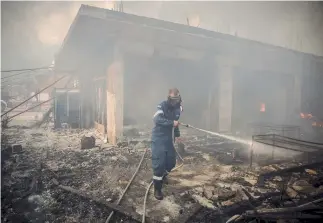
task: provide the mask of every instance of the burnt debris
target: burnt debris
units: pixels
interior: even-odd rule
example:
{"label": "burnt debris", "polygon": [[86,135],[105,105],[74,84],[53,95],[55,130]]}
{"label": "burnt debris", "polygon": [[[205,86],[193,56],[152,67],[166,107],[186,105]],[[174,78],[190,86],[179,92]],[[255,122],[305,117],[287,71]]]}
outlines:
{"label": "burnt debris", "polygon": [[[147,186],[151,180],[150,155],[149,150],[136,177],[125,194],[122,203],[117,204],[144,152],[150,146],[148,130],[138,128],[139,136],[135,137],[136,133],[119,140],[119,146],[108,146],[95,135],[95,131],[89,130],[63,129],[59,130],[9,128],[3,133],[2,150],[2,222],[18,221],[31,222],[51,222],[55,219],[64,222],[105,222],[111,212],[115,212],[110,222],[137,222],[141,220],[143,200]],[[222,221],[239,222],[251,222],[256,219],[271,221],[285,220],[314,221],[322,214],[320,199],[323,195],[323,163],[318,157],[309,162],[310,157],[298,154],[292,157],[280,157],[279,152],[273,158],[271,152],[259,155],[254,146],[253,164],[250,169],[250,147],[214,136],[198,135],[182,129],[182,139],[176,146],[184,161],[184,167],[170,174],[170,182],[165,188],[165,200],[160,203],[148,196],[146,222],[218,222]],[[14,144],[21,145],[22,150],[18,153],[13,153],[12,148]]]}

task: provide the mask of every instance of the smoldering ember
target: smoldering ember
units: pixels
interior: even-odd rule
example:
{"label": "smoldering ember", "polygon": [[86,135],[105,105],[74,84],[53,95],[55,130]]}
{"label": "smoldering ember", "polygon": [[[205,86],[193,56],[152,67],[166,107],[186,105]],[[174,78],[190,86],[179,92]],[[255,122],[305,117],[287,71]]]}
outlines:
{"label": "smoldering ember", "polygon": [[[203,4],[208,4],[210,8],[227,4],[245,11],[244,4],[252,3],[187,2],[182,4],[169,2],[159,3],[159,18],[134,11],[143,3],[113,1],[114,8],[81,5],[55,55],[52,65],[34,68],[2,70],[1,87],[1,222],[27,222],[202,222],[281,222],[320,222],[323,217],[323,101],[323,46],[315,43],[317,32],[298,35],[302,48],[288,43],[297,31],[286,31],[276,28],[271,37],[288,36],[282,44],[253,36],[244,17],[229,20],[224,14],[216,15],[243,33],[229,33],[204,21],[210,11],[201,9]],[[166,13],[189,11],[189,6],[198,12],[195,16],[185,18],[184,24],[175,19],[167,19]],[[303,12],[307,20],[300,24],[309,27],[315,13]],[[176,155],[176,166],[168,173],[168,164]],[[3,5],[8,10],[24,3],[7,3]],[[266,17],[265,9],[271,11],[270,7],[260,7],[258,13]],[[281,4],[290,7],[305,3],[290,2]],[[166,174],[160,177],[157,168],[162,168]],[[310,39],[314,45],[307,47],[305,39]],[[233,21],[242,20],[243,29]],[[164,149],[168,152],[166,158],[159,151]],[[266,29],[271,31],[270,20]],[[285,11],[292,19],[294,14]],[[162,183],[161,196],[158,187]],[[321,2],[316,8],[322,10]],[[181,114],[174,119],[176,111]]]}

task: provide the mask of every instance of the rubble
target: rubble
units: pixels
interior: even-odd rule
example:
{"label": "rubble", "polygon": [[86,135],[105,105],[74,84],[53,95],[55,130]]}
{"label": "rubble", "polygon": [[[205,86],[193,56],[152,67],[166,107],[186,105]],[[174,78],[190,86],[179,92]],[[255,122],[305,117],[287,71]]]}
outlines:
{"label": "rubble", "polygon": [[22,152],[22,149],[23,151],[22,145],[18,144],[14,144],[10,147],[12,147],[12,153],[18,153]]}
{"label": "rubble", "polygon": [[[59,130],[43,129],[25,129],[13,127],[3,132],[2,149],[2,185],[3,222],[15,221],[39,220],[52,222],[54,218],[61,222],[104,222],[111,210],[115,210],[114,221],[133,222],[135,218],[140,221],[144,194],[152,176],[150,154],[146,155],[140,170],[124,197],[124,201],[119,206],[115,205],[135,170],[143,153],[150,145],[149,132],[138,128],[139,136],[125,137],[118,147],[107,144],[95,137],[96,141],[93,145],[94,130],[63,129]],[[243,149],[237,151],[237,145],[233,146],[215,137],[206,137],[181,130],[184,148],[184,167],[169,174],[170,184],[166,185],[164,190],[165,198],[163,202],[156,201],[151,194],[147,202],[147,219],[153,222],[157,219],[163,222],[195,222],[199,219],[203,222],[211,222],[221,218],[228,219],[235,214],[240,214],[252,207],[263,208],[275,208],[275,205],[289,205],[291,197],[296,204],[299,199],[313,199],[323,193],[322,179],[323,171],[321,165],[309,165],[292,161],[272,164],[265,166],[259,166],[255,157],[253,169],[249,169],[249,163],[243,155]],[[89,149],[82,149],[80,140],[84,136],[93,136]],[[13,154],[8,145],[19,144],[24,148],[22,153]],[[296,169],[301,165],[305,165],[306,169],[301,173],[288,171]],[[271,175],[263,179],[263,188],[257,185],[259,176]],[[216,158],[222,155],[232,160],[226,163]],[[30,204],[28,209],[21,209],[26,203]],[[276,173],[285,173],[287,168],[288,176]],[[283,202],[278,199],[282,196]]]}

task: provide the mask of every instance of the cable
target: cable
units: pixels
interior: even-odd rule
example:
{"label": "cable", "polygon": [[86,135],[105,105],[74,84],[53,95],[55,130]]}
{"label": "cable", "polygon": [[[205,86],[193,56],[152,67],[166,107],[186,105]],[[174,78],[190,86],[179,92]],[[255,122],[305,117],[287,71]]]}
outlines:
{"label": "cable", "polygon": [[51,68],[53,66],[47,66],[45,67],[32,68],[24,69],[9,70],[4,70],[0,72],[4,73],[12,72],[25,71],[31,71],[45,69]]}
{"label": "cable", "polygon": [[[29,70],[27,71],[25,71],[11,75],[3,77],[1,77],[1,80],[15,76],[22,74],[24,74],[30,72]],[[2,81],[2,83],[3,83],[3,82]]]}
{"label": "cable", "polygon": [[[138,165],[136,170],[131,178],[123,192],[117,202],[116,205],[119,205],[123,197],[130,186],[131,184],[138,172],[144,159],[146,152],[147,154],[148,149],[149,148],[147,148],[142,156],[142,157]],[[114,211],[112,211],[106,220],[105,223],[108,223],[111,219],[114,213]]]}
{"label": "cable", "polygon": [[27,109],[19,113],[7,118],[8,119],[3,120],[6,122],[6,121],[8,122],[15,117],[28,111],[41,105],[50,101],[54,99],[56,97],[52,97],[54,98],[51,98],[34,106]]}
{"label": "cable", "polygon": [[2,117],[8,113],[12,111],[16,108],[20,106],[36,96],[37,95],[44,91],[50,87],[54,85],[59,81],[66,77],[67,76],[64,76],[60,78],[51,84],[39,91],[33,95],[17,105],[9,110],[3,114],[1,114],[1,118]]}
{"label": "cable", "polygon": [[[1,78],[1,80],[9,78],[23,74],[30,72],[35,72],[33,71],[42,70],[40,69],[35,69],[33,70],[29,70],[14,74],[7,76]],[[49,67],[45,68],[48,69],[49,69]],[[43,69],[45,69],[44,67]]]}
{"label": "cable", "polygon": [[[58,96],[55,96],[51,98],[46,101],[43,102],[36,105],[21,112],[17,114],[7,118],[1,122],[8,122],[13,118],[30,110],[39,106],[56,98]],[[72,75],[65,85],[64,89],[65,88],[66,88],[68,84],[69,84],[73,77]],[[74,89],[71,89],[65,92],[66,94],[70,91]],[[67,76],[63,76],[62,78],[56,81],[56,82],[60,80],[65,77]],[[2,117],[2,116],[7,114],[9,111],[8,112],[0,116]],[[40,93],[39,91],[38,93]]]}
{"label": "cable", "polygon": [[[145,223],[146,209],[146,204],[149,192],[151,187],[153,183],[153,181],[151,181],[151,182],[148,186],[146,191],[144,199],[143,210],[142,223]],[[172,129],[172,140],[175,151],[179,158],[182,162],[181,164],[173,169],[171,173],[176,170],[180,168],[184,165],[184,160],[177,151],[175,147],[174,141],[175,143],[174,130],[174,126]]]}
{"label": "cable", "polygon": [[30,71],[26,72],[18,73],[20,74],[24,74],[29,72],[30,75],[14,77],[12,77],[15,75],[10,76],[13,78],[2,81],[1,80],[1,85],[8,83],[10,85],[14,84],[18,84],[26,81],[27,78],[34,78],[39,76],[43,76],[43,75],[47,74],[47,72],[45,73],[34,73],[37,71]]}

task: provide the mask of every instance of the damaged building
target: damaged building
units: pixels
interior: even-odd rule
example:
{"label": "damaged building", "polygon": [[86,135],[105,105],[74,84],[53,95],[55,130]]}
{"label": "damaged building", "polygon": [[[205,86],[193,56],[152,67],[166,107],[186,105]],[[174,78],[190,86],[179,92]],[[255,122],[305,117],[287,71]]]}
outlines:
{"label": "damaged building", "polygon": [[166,97],[165,93],[172,85],[179,88],[184,101],[185,112],[182,117],[182,121],[210,130],[222,132],[245,132],[249,123],[258,122],[281,124],[298,124],[302,110],[302,81],[310,76],[318,76],[323,64],[320,57],[219,33],[198,28],[89,6],[82,5],[55,59],[55,70],[73,70],[79,79],[81,100],[81,127],[86,128],[94,126],[113,143],[122,135],[124,123],[150,124],[157,104]]}
{"label": "damaged building", "polygon": [[[43,116],[42,121],[26,120],[25,111],[20,114],[24,123],[19,125],[10,121],[2,133],[1,147],[2,175],[2,222],[93,222],[219,222],[236,223],[261,221],[276,222],[316,222],[322,218],[323,176],[323,143],[305,140],[304,129],[321,129],[320,124],[323,100],[316,100],[313,95],[321,96],[322,57],[203,29],[189,25],[179,24],[105,9],[82,5],[78,12],[56,57],[53,75],[42,78],[37,82],[42,89],[49,87],[47,92],[53,105]],[[156,111],[157,104],[166,99],[168,88],[178,87],[183,99],[184,111],[181,115],[181,135],[176,142],[176,167],[169,173],[169,182],[163,186],[164,200],[157,200],[150,189],[153,182],[151,139],[152,116]],[[53,120],[49,117],[53,110]],[[58,85],[52,84],[61,79]]]}

